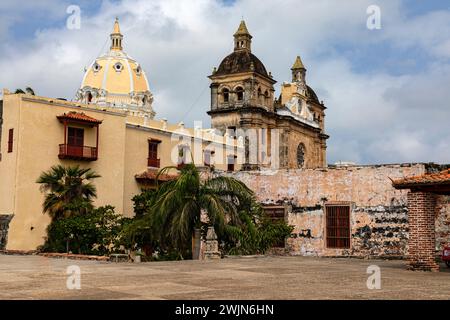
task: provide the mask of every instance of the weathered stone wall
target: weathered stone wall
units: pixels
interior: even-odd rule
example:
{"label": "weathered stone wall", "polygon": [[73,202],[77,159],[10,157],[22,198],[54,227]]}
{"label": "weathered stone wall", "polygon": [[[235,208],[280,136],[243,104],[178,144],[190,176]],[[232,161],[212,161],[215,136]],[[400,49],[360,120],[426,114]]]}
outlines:
{"label": "weathered stone wall", "polygon": [[[287,222],[295,227],[292,236],[287,240],[286,247],[289,253],[294,255],[345,256],[379,256],[402,257],[407,254],[409,228],[408,224],[407,191],[393,189],[390,179],[397,179],[410,176],[421,175],[427,172],[427,164],[400,164],[391,165],[336,167],[324,169],[289,170],[250,172],[237,172],[232,175],[243,181],[256,193],[258,200],[264,204],[283,205],[287,207]],[[349,249],[330,249],[326,247],[326,225],[324,203],[331,202],[351,202],[350,222],[351,228],[351,244]],[[440,197],[439,213],[436,220],[437,244],[448,243],[450,230],[448,198]]]}
{"label": "weathered stone wall", "polygon": [[436,219],[435,223],[436,237],[436,248],[438,252],[442,252],[444,245],[450,246],[450,196],[438,196],[436,199]]}

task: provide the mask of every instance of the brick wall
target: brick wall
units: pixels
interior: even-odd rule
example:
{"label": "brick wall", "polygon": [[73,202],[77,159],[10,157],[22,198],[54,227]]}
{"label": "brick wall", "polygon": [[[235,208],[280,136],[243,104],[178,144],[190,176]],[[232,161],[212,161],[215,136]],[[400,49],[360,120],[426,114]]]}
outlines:
{"label": "brick wall", "polygon": [[436,196],[432,194],[421,192],[408,192],[409,226],[410,230],[409,239],[408,264],[411,269],[434,270],[438,270],[438,266],[435,261],[436,256],[435,253],[436,242],[435,231],[436,205]]}

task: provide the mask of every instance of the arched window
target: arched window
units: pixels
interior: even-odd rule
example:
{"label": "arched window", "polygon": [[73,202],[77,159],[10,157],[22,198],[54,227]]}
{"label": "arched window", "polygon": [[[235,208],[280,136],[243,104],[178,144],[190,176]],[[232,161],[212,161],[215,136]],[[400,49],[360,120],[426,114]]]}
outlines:
{"label": "arched window", "polygon": [[242,87],[237,87],[236,90],[237,97],[237,101],[243,101],[244,99],[244,91]]}
{"label": "arched window", "polygon": [[265,104],[267,104],[268,106],[269,102],[270,96],[267,90],[266,90],[264,94],[264,96]]}
{"label": "arched window", "polygon": [[91,92],[87,92],[86,97],[87,103],[91,103],[92,101],[92,99],[93,97]]}
{"label": "arched window", "polygon": [[305,147],[301,142],[298,146],[297,151],[297,160],[298,168],[302,168],[304,167],[305,159]]}
{"label": "arched window", "polygon": [[261,88],[258,88],[257,93],[257,97],[258,103],[262,105],[263,103],[263,99],[262,92]]}
{"label": "arched window", "polygon": [[228,103],[229,101],[229,89],[225,88],[222,91],[223,97],[223,101],[224,103]]}

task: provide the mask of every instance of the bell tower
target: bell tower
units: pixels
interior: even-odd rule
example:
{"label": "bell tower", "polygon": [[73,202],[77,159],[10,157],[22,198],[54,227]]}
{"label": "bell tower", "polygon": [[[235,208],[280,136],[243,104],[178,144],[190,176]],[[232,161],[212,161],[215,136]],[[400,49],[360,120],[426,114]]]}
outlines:
{"label": "bell tower", "polygon": [[306,95],[307,88],[306,81],[306,72],[307,70],[304,65],[300,57],[301,56],[297,56],[295,61],[294,64],[291,69],[292,73],[292,81],[293,83],[297,83],[298,89],[299,90],[301,94]]}
{"label": "bell tower", "polygon": [[248,30],[246,26],[245,21],[242,20],[240,24],[238,29],[234,35],[234,41],[235,45],[234,47],[234,51],[245,50],[249,52],[251,52],[251,43],[252,37]]}

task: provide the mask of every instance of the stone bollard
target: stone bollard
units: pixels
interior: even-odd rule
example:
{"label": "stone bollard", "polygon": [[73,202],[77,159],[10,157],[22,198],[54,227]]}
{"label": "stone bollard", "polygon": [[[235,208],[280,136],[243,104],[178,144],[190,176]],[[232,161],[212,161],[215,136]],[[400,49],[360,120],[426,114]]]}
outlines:
{"label": "stone bollard", "polygon": [[207,236],[206,235],[205,256],[205,260],[217,259],[221,259],[221,255],[218,249],[218,245],[217,236],[215,232],[214,227],[208,227]]}

